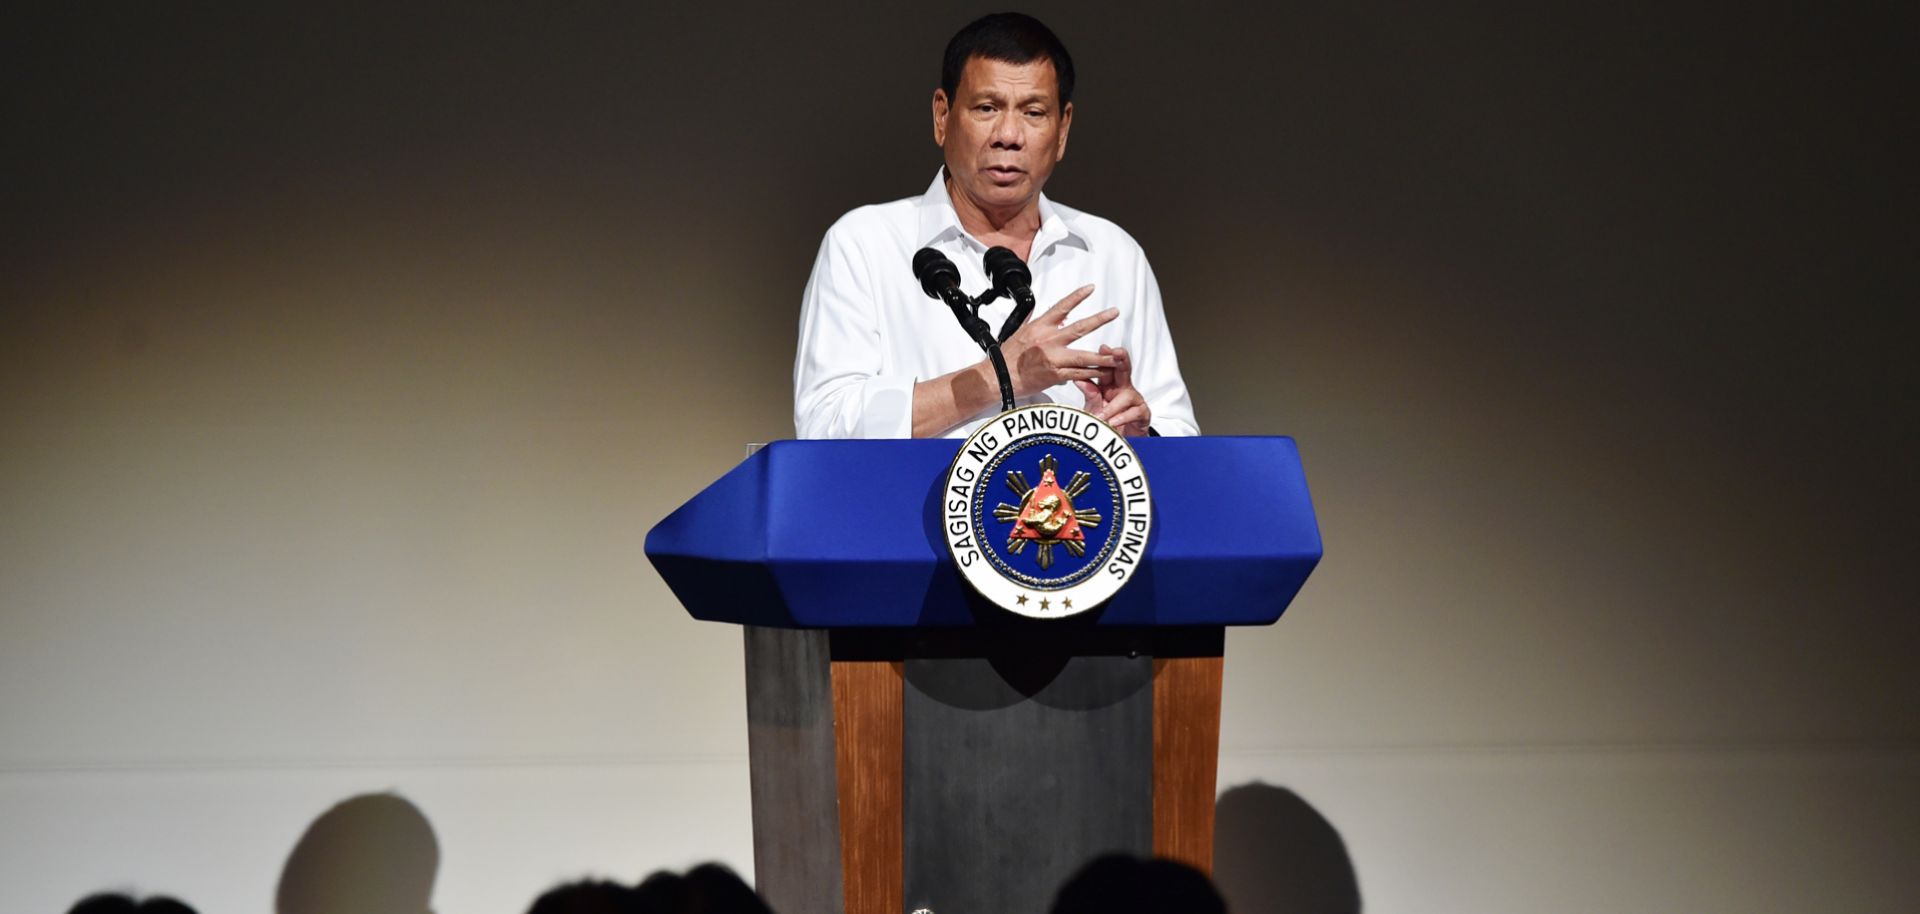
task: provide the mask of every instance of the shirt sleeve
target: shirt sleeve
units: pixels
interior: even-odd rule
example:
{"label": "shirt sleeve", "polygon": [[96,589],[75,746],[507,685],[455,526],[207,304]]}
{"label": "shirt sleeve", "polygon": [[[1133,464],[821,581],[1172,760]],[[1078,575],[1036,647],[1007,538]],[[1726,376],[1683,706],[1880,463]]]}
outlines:
{"label": "shirt sleeve", "polygon": [[1134,385],[1145,399],[1151,413],[1150,426],[1163,437],[1194,436],[1200,434],[1191,401],[1179,367],[1156,279],[1143,253],[1137,260],[1136,275],[1137,302],[1130,349],[1132,357]]}
{"label": "shirt sleeve", "polygon": [[827,232],[803,295],[794,376],[794,410],[796,435],[801,438],[909,438],[912,432],[913,377],[884,375],[885,359],[877,298],[862,254],[843,221]]}

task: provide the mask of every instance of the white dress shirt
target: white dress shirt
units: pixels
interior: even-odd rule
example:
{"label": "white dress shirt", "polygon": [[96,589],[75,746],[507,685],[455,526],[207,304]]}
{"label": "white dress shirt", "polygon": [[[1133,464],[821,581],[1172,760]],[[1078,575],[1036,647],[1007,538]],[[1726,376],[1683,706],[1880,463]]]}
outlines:
{"label": "white dress shirt", "polygon": [[[914,252],[929,245],[947,255],[959,268],[962,289],[976,294],[991,286],[981,261],[987,247],[963,230],[939,173],[924,195],[852,210],[828,229],[803,297],[795,371],[795,425],[799,438],[911,438],[914,385],[982,361],[984,355],[942,302],[925,295],[911,269]],[[1038,201],[1042,221],[1028,259],[1036,305],[1031,321],[1081,285],[1096,287],[1067,317],[1070,322],[1118,306],[1119,316],[1070,345],[1095,352],[1103,344],[1127,348],[1131,358],[1134,384],[1148,403],[1155,432],[1171,436],[1198,435],[1190,400],[1178,366],[1155,278],[1139,245],[1113,222],[1049,201],[1043,194]],[[1069,382],[1021,398],[1019,405],[1053,401],[1084,409],[1086,396]],[[997,333],[1014,305],[1004,297],[981,308],[980,316]],[[997,404],[944,433],[944,437],[965,437],[999,410]]]}

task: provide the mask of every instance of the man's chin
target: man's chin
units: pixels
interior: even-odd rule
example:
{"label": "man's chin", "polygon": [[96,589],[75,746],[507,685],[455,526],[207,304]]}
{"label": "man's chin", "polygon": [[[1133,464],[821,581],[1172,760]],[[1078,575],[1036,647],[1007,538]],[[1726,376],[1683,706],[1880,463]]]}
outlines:
{"label": "man's chin", "polygon": [[1021,207],[1032,201],[1035,195],[1032,183],[1022,174],[1022,180],[1010,185],[991,183],[974,188],[974,197],[983,207],[998,209],[1016,208]]}

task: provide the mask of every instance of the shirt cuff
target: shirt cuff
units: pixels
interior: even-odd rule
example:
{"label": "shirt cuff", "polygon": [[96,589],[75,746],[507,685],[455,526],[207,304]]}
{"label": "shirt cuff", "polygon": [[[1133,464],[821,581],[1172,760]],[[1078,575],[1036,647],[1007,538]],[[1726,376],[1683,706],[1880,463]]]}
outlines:
{"label": "shirt cuff", "polygon": [[875,376],[866,380],[862,388],[863,407],[856,437],[864,439],[903,439],[912,437],[913,406],[915,378],[894,376]]}

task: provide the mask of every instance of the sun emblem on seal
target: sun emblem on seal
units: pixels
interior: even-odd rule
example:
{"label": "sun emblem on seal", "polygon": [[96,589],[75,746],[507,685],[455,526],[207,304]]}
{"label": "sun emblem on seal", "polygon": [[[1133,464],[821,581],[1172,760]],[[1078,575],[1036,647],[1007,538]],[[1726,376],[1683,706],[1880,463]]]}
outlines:
{"label": "sun emblem on seal", "polygon": [[1035,543],[1039,567],[1044,570],[1052,567],[1054,546],[1064,546],[1075,558],[1085,554],[1085,538],[1082,527],[1097,527],[1102,518],[1094,509],[1075,509],[1073,499],[1086,491],[1091,474],[1078,471],[1064,487],[1057,481],[1058,461],[1049,453],[1039,461],[1040,483],[1030,487],[1023,473],[1016,470],[1007,472],[1005,483],[1020,500],[1018,505],[1002,503],[994,509],[994,516],[998,521],[1014,523],[1005,547],[1009,553],[1020,554],[1029,542]]}

